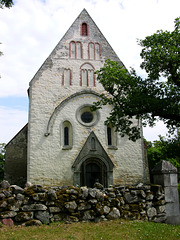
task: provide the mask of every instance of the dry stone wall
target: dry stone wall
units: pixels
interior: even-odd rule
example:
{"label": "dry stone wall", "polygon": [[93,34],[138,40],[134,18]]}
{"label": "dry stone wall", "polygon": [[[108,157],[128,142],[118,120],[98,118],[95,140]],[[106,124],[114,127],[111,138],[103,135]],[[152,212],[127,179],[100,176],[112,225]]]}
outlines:
{"label": "dry stone wall", "polygon": [[143,220],[159,222],[165,222],[166,218],[165,208],[164,191],[160,185],[147,185],[139,184],[135,186],[114,186],[109,188],[103,189],[101,185],[96,184],[95,188],[79,187],[70,186],[66,187],[43,187],[39,185],[34,185],[24,188],[24,189],[16,185],[11,185],[6,181],[1,182],[0,195],[0,221],[5,224],[21,224],[26,226],[33,225],[48,224],[57,221],[75,222],[82,221],[93,221],[97,222],[102,221],[121,218],[135,220]]}

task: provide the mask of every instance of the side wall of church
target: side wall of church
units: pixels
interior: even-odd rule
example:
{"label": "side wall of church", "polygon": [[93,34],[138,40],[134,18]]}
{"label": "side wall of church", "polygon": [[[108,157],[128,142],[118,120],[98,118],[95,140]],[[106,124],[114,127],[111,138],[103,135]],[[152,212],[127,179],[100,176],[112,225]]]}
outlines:
{"label": "side wall of church", "polygon": [[6,180],[11,184],[16,184],[20,186],[24,186],[27,180],[27,139],[28,125],[27,125],[6,145],[6,151],[5,170],[5,180]]}
{"label": "side wall of church", "polygon": [[[37,73],[30,84],[29,95],[30,99],[29,112],[28,149],[28,166],[27,177],[30,182],[34,184],[53,185],[73,185],[73,171],[72,166],[74,161],[85,142],[91,131],[95,133],[107,153],[115,165],[113,173],[114,184],[144,182],[144,170],[143,149],[141,140],[134,143],[125,138],[120,138],[117,133],[116,148],[110,149],[107,144],[106,129],[104,122],[110,111],[110,106],[106,106],[99,112],[98,121],[93,126],[85,126],[80,123],[78,119],[78,109],[83,106],[91,104],[99,97],[90,92],[102,93],[103,89],[94,76],[94,71],[100,69],[103,65],[106,58],[110,58],[113,60],[120,61],[92,20],[85,12],[79,16],[48,58]],[[63,122],[68,121],[72,127],[72,147],[66,150],[63,146]],[[82,22],[88,22],[88,36],[81,36],[80,32]],[[91,47],[96,46],[91,43],[97,43],[97,49],[100,45],[100,54],[96,54],[96,48],[94,48],[94,55],[90,55]],[[79,93],[76,97],[70,98],[75,93]],[[86,93],[80,94],[82,91],[91,91]],[[51,122],[49,130],[47,123]],[[78,53],[79,49],[81,49],[81,53]]]}

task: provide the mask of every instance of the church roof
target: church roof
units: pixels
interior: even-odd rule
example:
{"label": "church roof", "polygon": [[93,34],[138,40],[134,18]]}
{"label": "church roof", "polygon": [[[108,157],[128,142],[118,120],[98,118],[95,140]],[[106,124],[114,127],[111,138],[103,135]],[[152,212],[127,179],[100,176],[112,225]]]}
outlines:
{"label": "church roof", "polygon": [[[73,39],[73,41],[82,42],[86,41],[93,42],[97,42],[101,41],[101,45],[103,45],[102,52],[101,51],[102,59],[103,60],[108,59],[108,58],[114,61],[118,61],[122,66],[123,64],[115,52],[102,33],[94,21],[86,10],[87,9],[83,9],[82,11],[58,43],[49,56],[42,65],[33,78],[30,82],[29,85],[31,86],[35,80],[37,80],[47,68],[52,68],[55,60],[62,59],[68,59],[69,55],[68,56],[69,41]],[[81,28],[83,23],[87,23],[88,27],[88,37],[87,35],[85,39],[80,32],[83,31],[79,28]]]}

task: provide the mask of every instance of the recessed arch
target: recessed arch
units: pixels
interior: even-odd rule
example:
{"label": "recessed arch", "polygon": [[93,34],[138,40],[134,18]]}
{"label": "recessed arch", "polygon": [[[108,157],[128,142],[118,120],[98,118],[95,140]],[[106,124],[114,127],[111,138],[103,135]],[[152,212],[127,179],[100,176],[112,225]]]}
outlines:
{"label": "recessed arch", "polygon": [[68,97],[59,104],[54,110],[49,118],[47,125],[45,134],[44,134],[47,138],[50,134],[50,130],[52,129],[54,121],[58,113],[67,103],[73,99],[83,95],[87,95],[88,94],[93,95],[100,98],[100,94],[96,92],[89,89],[87,90],[83,90],[75,93]]}
{"label": "recessed arch", "polygon": [[108,186],[113,184],[113,169],[114,165],[112,161],[106,152],[98,139],[94,133],[95,132],[91,132],[86,141],[80,152],[76,158],[72,166],[74,170],[74,184],[77,185],[81,185],[86,183],[87,177],[85,176],[86,172],[86,168],[87,164],[93,164],[93,163],[99,166],[100,167],[101,177],[101,182],[104,186]]}

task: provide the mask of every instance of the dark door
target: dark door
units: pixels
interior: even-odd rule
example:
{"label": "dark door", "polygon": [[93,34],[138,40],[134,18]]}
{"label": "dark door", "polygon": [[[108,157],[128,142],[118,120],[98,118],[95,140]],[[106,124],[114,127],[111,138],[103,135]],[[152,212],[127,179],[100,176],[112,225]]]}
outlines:
{"label": "dark door", "polygon": [[86,165],[85,172],[85,181],[87,186],[89,187],[93,187],[93,186],[95,182],[99,182],[101,178],[101,171],[99,166],[95,163],[90,163]]}
{"label": "dark door", "polygon": [[93,187],[95,182],[99,182],[100,183],[105,187],[107,187],[107,172],[105,164],[99,159],[93,158],[89,158],[91,159],[87,159],[81,166],[81,186]]}

